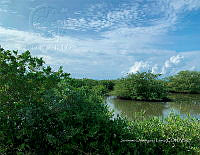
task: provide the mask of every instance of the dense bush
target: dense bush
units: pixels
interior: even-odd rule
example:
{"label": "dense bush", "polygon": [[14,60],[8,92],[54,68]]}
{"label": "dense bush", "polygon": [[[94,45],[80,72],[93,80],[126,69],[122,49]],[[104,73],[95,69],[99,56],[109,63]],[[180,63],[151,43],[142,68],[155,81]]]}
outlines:
{"label": "dense bush", "polygon": [[177,74],[168,78],[168,85],[169,89],[171,92],[188,93],[200,93],[200,72],[194,71],[182,71]]}
{"label": "dense bush", "polygon": [[[149,120],[137,120],[130,122],[121,118],[112,119],[112,115],[103,103],[103,95],[104,86],[97,87],[95,86],[91,88],[87,86],[75,87],[72,83],[73,79],[69,78],[69,74],[64,74],[61,68],[58,72],[53,72],[50,67],[44,67],[44,63],[42,59],[32,57],[28,51],[19,55],[17,51],[6,51],[2,49],[0,51],[0,154],[71,154],[114,154],[118,155],[123,154],[175,154],[186,151],[191,153],[200,151],[199,145],[200,125],[198,121],[194,120],[183,120],[179,117],[171,116],[166,121],[161,121],[157,118]],[[157,139],[162,140],[166,140],[170,138],[175,139],[179,138],[190,141],[187,143],[176,142],[167,144],[163,142],[156,143],[134,142],[126,142],[121,140],[137,140],[142,139],[153,140]]]}
{"label": "dense bush", "polygon": [[154,101],[166,100],[167,98],[168,93],[164,83],[160,80],[158,79],[159,75],[160,74],[155,74],[144,72],[142,73],[130,74],[126,77],[118,80],[118,81],[115,86],[113,94],[121,98],[137,100],[141,100]]}
{"label": "dense bush", "polygon": [[99,84],[104,86],[109,90],[107,91],[112,91],[114,89],[115,81],[116,80],[101,80],[100,79]]}
{"label": "dense bush", "polygon": [[89,89],[99,89],[100,91],[100,88],[102,93],[104,93],[101,95],[108,95],[109,92],[113,90],[114,84],[113,80],[97,80],[89,79],[83,78],[85,79],[71,79],[70,84],[72,86],[77,88],[86,87]]}
{"label": "dense bush", "polygon": [[[165,154],[169,155],[174,154],[193,154],[199,152],[200,154],[200,130],[199,132],[200,123],[196,120],[189,117],[185,119],[181,118],[177,115],[172,114],[171,115],[166,118],[167,119],[162,120],[157,117],[142,120],[142,117],[138,117],[141,119],[130,122],[130,131],[132,134],[130,138],[138,140],[140,139],[142,141],[137,141],[138,145],[135,149],[139,148],[140,150],[139,149],[140,154]],[[143,148],[143,150],[140,149]]]}
{"label": "dense bush", "polygon": [[69,77],[69,74],[64,74],[61,69],[57,72],[52,72],[50,67],[44,67],[44,61],[35,57],[31,57],[30,52],[26,52],[19,55],[17,51],[6,51],[2,49],[0,51],[0,134],[0,154],[50,154],[70,154],[99,153],[103,154],[115,151],[124,152],[119,142],[121,137],[125,131],[124,121],[120,119],[115,121],[111,120],[111,115],[103,103],[104,86],[98,85],[92,87],[88,86],[75,86],[71,85],[74,80]]}
{"label": "dense bush", "polygon": [[99,85],[99,82],[97,80],[89,79],[83,78],[85,79],[71,79],[71,83],[70,84],[74,87],[78,88],[86,86],[91,88],[97,85]]}

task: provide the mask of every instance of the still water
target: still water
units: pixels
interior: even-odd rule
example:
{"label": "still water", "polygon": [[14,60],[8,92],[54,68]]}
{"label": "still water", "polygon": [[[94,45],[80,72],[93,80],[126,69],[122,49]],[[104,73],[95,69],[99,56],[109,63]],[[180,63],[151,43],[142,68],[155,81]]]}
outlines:
{"label": "still water", "polygon": [[106,100],[106,104],[108,105],[109,109],[114,111],[114,116],[115,118],[118,114],[119,115],[126,117],[130,120],[133,120],[135,116],[135,112],[144,112],[144,116],[147,117],[151,117],[155,116],[164,118],[168,116],[171,112],[181,115],[181,117],[187,117],[189,113],[190,115],[191,116],[195,118],[200,119],[200,95],[182,94],[173,94],[169,97],[174,100],[171,102],[150,102],[134,101],[117,99],[116,97],[112,96],[108,97]]}

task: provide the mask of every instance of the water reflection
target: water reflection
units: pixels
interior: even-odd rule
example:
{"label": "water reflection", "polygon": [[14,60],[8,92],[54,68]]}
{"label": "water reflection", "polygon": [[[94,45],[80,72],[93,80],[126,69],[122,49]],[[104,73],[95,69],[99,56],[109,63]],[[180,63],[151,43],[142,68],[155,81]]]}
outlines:
{"label": "water reflection", "polygon": [[119,114],[126,117],[131,120],[135,118],[135,112],[140,112],[145,111],[144,116],[147,117],[151,117],[155,116],[160,117],[166,117],[171,113],[169,112],[174,112],[175,114],[179,114],[183,117],[187,117],[189,113],[192,117],[200,119],[200,95],[179,94],[178,94],[174,94],[169,97],[173,99],[173,102],[148,102],[134,101],[117,99],[117,98],[112,96],[107,98],[106,102],[110,109],[114,110],[115,117]]}

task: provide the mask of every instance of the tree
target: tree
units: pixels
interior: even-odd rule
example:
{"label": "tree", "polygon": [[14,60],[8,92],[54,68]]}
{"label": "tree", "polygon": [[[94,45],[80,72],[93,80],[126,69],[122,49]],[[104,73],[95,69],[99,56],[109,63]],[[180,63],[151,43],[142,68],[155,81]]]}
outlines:
{"label": "tree", "polygon": [[[69,74],[63,73],[62,68],[60,68],[58,72],[53,72],[49,66],[44,66],[44,61],[40,58],[32,57],[29,51],[27,51],[21,54],[17,51],[13,51],[5,50],[1,48],[0,51],[0,105],[1,109],[0,118],[0,126],[1,136],[0,143],[5,145],[4,146],[0,146],[0,150],[5,149],[4,151],[11,154],[19,151],[25,149],[38,149],[40,152],[43,145],[46,149],[45,143],[47,139],[45,137],[50,131],[51,123],[55,122],[54,117],[50,117],[50,115],[55,116],[56,109],[53,111],[50,110],[53,106],[56,100],[56,96],[54,90],[59,88],[59,83],[63,80],[69,79]],[[49,118],[50,121],[46,122]],[[48,123],[50,125],[48,128]]]}
{"label": "tree", "polygon": [[163,81],[162,81],[157,78],[161,75],[157,74],[154,74],[145,72],[141,73],[137,72],[139,73],[134,74],[130,74],[126,77],[119,80],[118,81],[114,89],[114,94],[119,97],[121,98],[137,100],[142,100],[155,101],[166,100],[168,95],[167,90],[164,85]]}
{"label": "tree", "polygon": [[103,95],[106,89],[105,86],[99,85],[95,85],[96,81],[86,80],[82,87],[77,83],[73,84],[74,79],[71,79],[67,73],[63,73],[62,68],[55,72],[52,71],[51,67],[45,65],[44,61],[40,58],[32,57],[29,51],[27,51],[21,54],[17,51],[12,51],[0,49],[0,154],[84,154],[107,154],[115,151],[115,148],[120,148],[122,154],[125,150],[120,142],[122,135],[125,131],[124,120],[111,120],[111,114],[103,103]]}
{"label": "tree", "polygon": [[8,103],[12,103],[17,101],[22,102],[26,102],[30,100],[30,98],[35,100],[40,100],[40,96],[50,90],[54,87],[56,87],[56,84],[60,82],[63,78],[65,78],[69,76],[69,74],[63,73],[62,68],[60,68],[58,72],[52,72],[52,70],[50,66],[45,67],[44,65],[44,61],[40,58],[34,57],[32,57],[29,51],[27,51],[21,54],[18,54],[18,51],[12,51],[0,49],[0,96],[1,94],[0,102]]}
{"label": "tree", "polygon": [[168,86],[171,92],[188,93],[200,93],[200,72],[194,71],[182,71],[177,74],[168,78]]}

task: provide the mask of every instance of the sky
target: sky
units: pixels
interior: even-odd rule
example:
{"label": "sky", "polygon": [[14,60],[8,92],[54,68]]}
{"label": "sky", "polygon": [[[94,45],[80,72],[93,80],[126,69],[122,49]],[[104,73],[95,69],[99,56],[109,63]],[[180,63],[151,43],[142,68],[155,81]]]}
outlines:
{"label": "sky", "polygon": [[51,66],[56,70],[59,66],[63,66],[65,72],[70,73],[72,77],[77,78],[110,79],[120,78],[128,73],[133,73],[147,71],[154,73],[160,73],[164,76],[169,76],[177,73],[182,70],[193,70],[200,71],[200,0],[0,0],[0,44],[4,49],[24,51],[29,50],[34,56],[43,57],[47,64]]}

